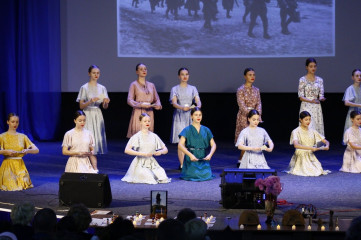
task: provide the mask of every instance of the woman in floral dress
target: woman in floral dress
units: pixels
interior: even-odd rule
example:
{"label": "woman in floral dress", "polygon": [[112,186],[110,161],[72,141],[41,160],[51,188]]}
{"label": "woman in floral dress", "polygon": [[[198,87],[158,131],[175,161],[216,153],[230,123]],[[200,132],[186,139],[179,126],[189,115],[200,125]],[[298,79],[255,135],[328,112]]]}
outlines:
{"label": "woman in floral dress", "polygon": [[[237,115],[235,135],[235,143],[236,143],[239,135],[242,130],[248,126],[247,120],[247,116],[250,110],[254,109],[258,111],[260,115],[260,122],[262,122],[261,118],[262,112],[262,107],[260,93],[259,89],[252,85],[256,79],[255,70],[252,68],[246,68],[244,71],[245,84],[238,88],[237,93],[237,101],[239,108],[238,114]],[[237,166],[240,164],[244,151],[241,151],[241,153]]]}
{"label": "woman in floral dress", "polygon": [[312,119],[311,123],[309,127],[315,130],[322,135],[324,135],[324,127],[322,110],[320,102],[327,100],[324,96],[324,90],[323,79],[315,75],[317,68],[317,61],[313,58],[308,58],[306,61],[306,66],[307,74],[299,79],[298,95],[301,102],[300,112],[304,111],[308,111],[311,115]]}

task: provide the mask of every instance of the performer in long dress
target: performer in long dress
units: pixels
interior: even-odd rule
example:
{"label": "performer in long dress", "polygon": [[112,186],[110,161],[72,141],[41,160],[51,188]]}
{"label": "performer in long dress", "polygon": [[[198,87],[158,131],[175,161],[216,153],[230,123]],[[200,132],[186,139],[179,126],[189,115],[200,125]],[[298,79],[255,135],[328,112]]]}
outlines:
{"label": "performer in long dress", "polygon": [[107,89],[102,85],[97,82],[100,76],[100,71],[99,67],[95,65],[91,65],[88,70],[89,82],[85,84],[81,87],[76,101],[79,102],[79,107],[85,112],[86,116],[86,121],[85,128],[91,132],[94,137],[95,144],[94,151],[94,155],[90,155],[90,160],[93,167],[96,171],[98,171],[96,154],[107,154],[107,145],[105,129],[104,121],[102,113],[99,107],[102,104],[103,109],[107,109],[109,105],[110,100],[108,96]]}
{"label": "performer in long dress", "polygon": [[167,176],[163,168],[161,167],[153,156],[159,156],[168,153],[168,149],[160,138],[154,133],[149,130],[151,125],[151,120],[150,116],[146,113],[142,113],[139,117],[139,119],[141,130],[130,138],[127,144],[125,149],[125,153],[129,155],[136,156],[133,160],[126,174],[121,180],[131,183],[144,183],[149,184],[168,183],[172,180]]}
{"label": "performer in long dress", "polygon": [[[308,111],[304,111],[300,113],[300,126],[293,130],[291,135],[290,142],[296,149],[289,164],[289,168],[286,172],[294,175],[305,176],[316,176],[325,175],[331,172],[328,170],[323,170],[322,166],[314,154],[315,151],[324,150],[329,150],[329,142],[319,133],[315,130],[309,127],[311,122],[311,115]],[[324,144],[321,147],[321,141]]]}
{"label": "performer in long dress", "polygon": [[[238,138],[241,131],[248,126],[247,120],[247,116],[250,110],[254,109],[259,112],[260,120],[262,123],[261,117],[262,111],[262,107],[260,93],[259,89],[252,85],[256,78],[255,70],[252,68],[246,68],[244,71],[245,84],[238,88],[237,93],[237,101],[239,109],[237,116],[236,124],[235,137],[235,144]],[[237,166],[238,168],[244,153],[242,149]]]}
{"label": "performer in long dress", "polygon": [[352,111],[350,114],[350,118],[352,122],[352,126],[345,131],[344,136],[344,142],[348,145],[344,153],[343,160],[343,164],[340,171],[354,173],[361,173],[361,132],[360,128],[361,124],[361,111]]}
{"label": "performer in long dress", "polygon": [[24,134],[16,132],[19,125],[19,116],[14,113],[9,113],[7,119],[8,131],[0,134],[0,155],[3,155],[4,157],[3,161],[0,167],[0,190],[7,191],[15,191],[27,189],[33,187],[28,171],[22,158],[24,156],[27,154],[37,154],[39,150],[34,143],[32,143],[28,137]]}
{"label": "performer in long dress", "polygon": [[[216,149],[216,144],[214,140],[213,135],[210,129],[200,124],[202,119],[202,112],[200,108],[196,107],[191,110],[192,124],[185,128],[179,135],[180,139],[178,147],[185,155],[181,176],[182,179],[190,181],[204,181],[213,179],[215,177],[212,173],[210,165],[210,161]],[[209,147],[211,148],[209,153],[207,155],[207,151]]]}
{"label": "performer in long dress", "polygon": [[346,118],[344,130],[344,134],[347,129],[348,129],[353,125],[351,121],[350,114],[353,111],[361,111],[361,91],[360,87],[361,81],[361,70],[359,69],[354,69],[352,72],[352,79],[354,83],[346,89],[343,99],[345,106],[348,106],[349,108]]}
{"label": "performer in long dress", "polygon": [[[196,106],[200,108],[201,104],[200,98],[196,87],[188,84],[189,76],[189,72],[187,68],[180,68],[178,71],[178,76],[180,81],[180,85],[174,86],[171,90],[170,97],[170,101],[175,109],[174,108],[171,136],[171,143],[179,143],[179,134],[185,127],[189,126],[192,122],[190,114],[190,109],[196,105]],[[178,157],[180,164],[180,170],[183,165],[184,153],[178,149]],[[195,105],[193,105],[194,101]]]}
{"label": "performer in long dress", "polygon": [[322,109],[320,103],[326,100],[324,96],[324,88],[323,79],[315,75],[317,68],[317,61],[313,58],[308,58],[306,61],[306,66],[307,74],[299,79],[298,96],[301,101],[300,112],[304,111],[308,111],[311,115],[312,119],[311,123],[309,127],[315,130],[322,135],[324,135],[324,127]]}
{"label": "performer in long dress", "polygon": [[139,116],[143,113],[147,113],[150,117],[151,123],[149,130],[153,132],[154,130],[154,116],[153,109],[159,110],[163,109],[157,92],[154,84],[146,80],[147,73],[147,69],[146,64],[140,63],[136,65],[136,74],[138,75],[138,79],[134,81],[130,84],[128,95],[127,102],[133,109],[128,129],[127,138],[131,137],[138,132],[141,128],[139,120]]}
{"label": "performer in long dress", "polygon": [[68,160],[65,168],[65,172],[82,173],[98,173],[98,171],[94,169],[90,161],[90,156],[97,157],[94,154],[95,141],[93,136],[91,132],[85,128],[86,123],[87,119],[85,114],[82,110],[77,110],[74,116],[75,128],[72,129],[66,132],[63,140],[62,147],[62,151],[63,155],[70,156]]}
{"label": "performer in long dress", "polygon": [[[262,128],[258,127],[259,121],[259,114],[257,110],[251,110],[247,116],[249,124],[247,128],[243,129],[238,138],[236,145],[239,149],[245,151],[239,168],[264,169],[268,169],[270,168],[267,163],[262,151],[272,152],[274,145],[271,139],[266,131]],[[268,146],[264,145],[268,143]]]}

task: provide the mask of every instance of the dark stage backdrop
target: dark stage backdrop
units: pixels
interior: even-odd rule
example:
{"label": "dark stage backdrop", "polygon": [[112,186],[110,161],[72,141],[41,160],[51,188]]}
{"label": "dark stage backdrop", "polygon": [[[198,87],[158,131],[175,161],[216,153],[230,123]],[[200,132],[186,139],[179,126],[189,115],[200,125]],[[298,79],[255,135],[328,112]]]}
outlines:
{"label": "dark stage backdrop", "polygon": [[[286,142],[290,140],[291,131],[298,126],[298,117],[300,102],[296,93],[261,93],[263,108],[263,117],[264,122],[258,126],[265,128],[274,141],[279,141]],[[203,117],[202,124],[210,128],[216,140],[220,140],[230,142],[234,141],[234,136],[236,117],[238,110],[235,93],[200,93],[202,103]],[[132,109],[127,103],[127,93],[109,93],[111,101],[108,109],[103,111],[105,122],[106,133],[108,139],[125,139]],[[329,93],[324,96],[328,99],[322,105],[325,127],[325,134],[327,139],[331,141],[331,144],[341,144],[344,126],[347,110],[342,101],[343,94],[337,93]],[[172,120],[173,108],[169,103],[169,93],[159,93],[163,109],[159,111],[155,111],[155,133],[159,135],[164,142],[169,144],[170,135]],[[73,114],[78,108],[79,104],[75,102],[78,93],[62,93],[61,125],[59,131],[65,134],[66,131],[74,127]],[[59,135],[59,139],[62,139],[63,135]]]}
{"label": "dark stage backdrop", "polygon": [[1,0],[1,11],[0,18],[2,33],[0,40],[0,70],[1,74],[0,81],[0,128],[1,132],[7,130],[6,117],[9,112],[14,112],[20,115],[20,122],[19,131],[26,133],[29,137],[44,140],[53,139],[56,135],[55,131],[59,122],[61,97],[60,60],[60,1],[55,1]]}

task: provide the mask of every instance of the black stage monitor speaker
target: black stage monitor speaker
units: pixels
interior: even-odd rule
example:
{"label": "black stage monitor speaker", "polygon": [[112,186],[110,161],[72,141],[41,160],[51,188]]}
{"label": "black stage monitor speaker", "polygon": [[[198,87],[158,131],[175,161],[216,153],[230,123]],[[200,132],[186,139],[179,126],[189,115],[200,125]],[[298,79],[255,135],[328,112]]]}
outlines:
{"label": "black stage monitor speaker", "polygon": [[255,187],[255,183],[256,179],[261,178],[265,178],[272,175],[277,175],[277,172],[273,169],[243,169],[233,168],[231,169],[225,169],[221,175],[221,195],[222,199],[220,202],[224,208],[239,209],[260,209],[264,208],[264,204],[265,196],[264,192]]}
{"label": "black stage monitor speaker", "polygon": [[59,202],[60,206],[62,205],[71,206],[72,204],[81,203],[90,208],[99,208],[109,206],[112,200],[112,196],[111,191],[108,175],[104,174],[75,173],[64,173],[61,177],[59,181]]}

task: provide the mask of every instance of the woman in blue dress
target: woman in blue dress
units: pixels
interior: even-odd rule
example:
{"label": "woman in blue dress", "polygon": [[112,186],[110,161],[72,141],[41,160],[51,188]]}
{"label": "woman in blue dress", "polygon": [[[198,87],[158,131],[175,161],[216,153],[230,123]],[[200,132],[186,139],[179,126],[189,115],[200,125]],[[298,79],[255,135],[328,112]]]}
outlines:
{"label": "woman in blue dress", "polygon": [[[262,169],[269,169],[269,167],[264,156],[263,151],[272,152],[274,146],[273,142],[266,131],[262,128],[258,127],[260,120],[260,113],[254,109],[248,112],[247,121],[249,126],[242,130],[240,134],[236,143],[236,147],[241,150],[246,151],[242,158],[239,168]],[[268,144],[268,146],[265,145]]]}
{"label": "woman in blue dress", "polygon": [[[361,82],[361,70],[359,69],[354,69],[352,72],[352,79],[354,83],[346,89],[343,99],[345,106],[348,106],[349,108],[346,119],[345,123],[344,132],[345,133],[347,129],[348,129],[353,125],[351,121],[350,114],[353,111],[360,111],[361,109],[361,90],[360,86]],[[345,146],[348,143],[344,143]]]}
{"label": "woman in blue dress", "polygon": [[[191,110],[192,124],[185,128],[183,130],[179,135],[180,139],[178,146],[178,149],[182,151],[185,155],[181,176],[182,179],[190,181],[204,181],[213,179],[215,177],[212,173],[210,165],[210,161],[216,149],[216,144],[213,138],[212,132],[207,127],[200,125],[202,118],[202,112],[200,108],[196,107]],[[208,154],[206,152],[209,147],[211,148]]]}
{"label": "woman in blue dress", "polygon": [[[201,108],[201,103],[198,92],[196,87],[188,84],[189,77],[189,73],[188,69],[183,67],[178,70],[178,76],[180,80],[180,84],[172,88],[170,95],[170,102],[174,108],[172,129],[171,134],[171,143],[179,143],[179,138],[178,136],[181,131],[192,123],[190,109],[196,106],[192,105],[193,101],[197,107]],[[180,164],[180,170],[183,166],[184,154],[182,151],[178,150],[178,157]]]}

